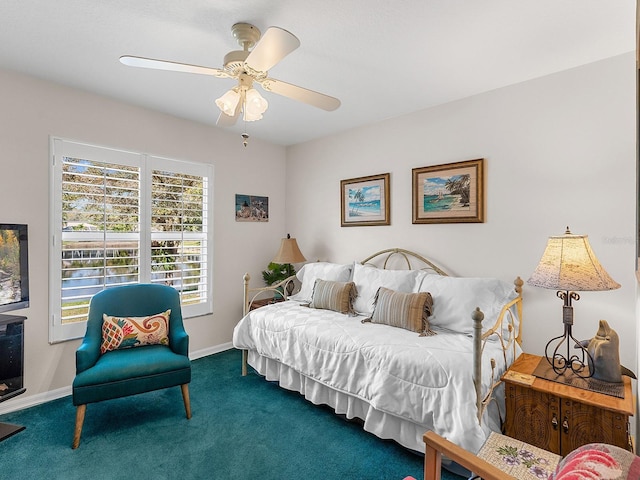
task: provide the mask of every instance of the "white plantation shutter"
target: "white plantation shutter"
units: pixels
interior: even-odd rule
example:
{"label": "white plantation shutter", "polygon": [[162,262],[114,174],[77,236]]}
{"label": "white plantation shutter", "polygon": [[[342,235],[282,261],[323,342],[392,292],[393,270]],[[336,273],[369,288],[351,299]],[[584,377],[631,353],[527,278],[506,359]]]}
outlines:
{"label": "white plantation shutter", "polygon": [[140,168],[67,157],[61,157],[62,168],[61,271],[61,323],[85,321],[91,296],[109,285],[139,283],[140,242],[139,229],[140,205]]}
{"label": "white plantation shutter", "polygon": [[50,341],[55,342],[83,336],[89,302],[93,294],[111,286],[135,283],[161,283],[171,285],[180,292],[184,318],[211,312],[210,226],[212,167],[83,144],[52,138],[51,227],[53,234],[50,257],[50,312],[51,316]]}
{"label": "white plantation shutter", "polygon": [[153,170],[151,190],[151,282],[173,285],[180,293],[183,307],[200,305],[206,300],[208,288],[208,253],[207,249],[208,181],[206,177],[162,170]]}

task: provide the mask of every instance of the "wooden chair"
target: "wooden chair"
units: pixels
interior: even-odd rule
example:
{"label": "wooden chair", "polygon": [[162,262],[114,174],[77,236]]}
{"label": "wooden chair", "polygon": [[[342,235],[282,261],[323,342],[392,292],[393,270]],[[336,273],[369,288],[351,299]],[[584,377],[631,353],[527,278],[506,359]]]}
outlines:
{"label": "wooden chair", "polygon": [[[631,452],[616,446],[603,444],[586,444],[574,450],[561,460],[554,474],[549,477],[558,480],[577,478],[573,475],[582,468],[592,469],[595,473],[600,469],[610,472],[612,467],[620,473],[615,477],[609,476],[605,478],[613,478],[621,480],[636,480],[640,478],[640,457],[636,456]],[[482,459],[447,440],[432,431],[427,431],[423,437],[425,447],[424,480],[441,480],[442,454],[485,480],[511,480],[515,478]],[[579,478],[593,478],[585,476]]]}
{"label": "wooden chair", "polygon": [[425,445],[424,480],[441,480],[442,457],[443,453],[446,457],[479,476],[485,480],[513,480],[513,477],[507,474],[468,451],[449,441],[432,431],[429,431],[424,434],[423,438]]}

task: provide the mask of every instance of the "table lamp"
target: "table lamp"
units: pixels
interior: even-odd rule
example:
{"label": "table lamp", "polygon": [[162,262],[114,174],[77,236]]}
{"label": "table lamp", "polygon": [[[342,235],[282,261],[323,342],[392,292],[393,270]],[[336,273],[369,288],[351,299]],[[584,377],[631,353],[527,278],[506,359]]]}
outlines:
{"label": "table lamp", "polygon": [[[534,286],[550,289],[558,289],[556,295],[564,301],[563,310],[564,333],[548,342],[545,349],[545,356],[556,374],[560,375],[569,370],[581,378],[590,378],[593,374],[593,359],[587,350],[572,336],[573,314],[572,300],[580,300],[577,291],[600,291],[617,289],[621,286],[611,278],[601,265],[592,250],[586,235],[573,235],[568,228],[563,236],[550,236],[540,262],[527,283]],[[578,349],[571,354],[571,347]],[[562,353],[566,346],[566,356]]]}
{"label": "table lamp", "polygon": [[282,238],[280,248],[278,252],[272,261],[273,263],[282,264],[289,264],[305,262],[306,260],[299,248],[295,238],[291,238],[289,233],[286,238]]}

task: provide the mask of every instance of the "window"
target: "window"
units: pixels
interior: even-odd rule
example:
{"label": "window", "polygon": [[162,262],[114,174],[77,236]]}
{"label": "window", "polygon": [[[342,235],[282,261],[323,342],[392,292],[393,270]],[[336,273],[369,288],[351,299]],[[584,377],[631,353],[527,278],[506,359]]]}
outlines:
{"label": "window", "polygon": [[173,286],[180,292],[184,318],[211,312],[211,204],[212,166],[93,146],[52,137],[51,209],[50,286],[51,343],[84,336],[89,302],[93,294],[111,286],[135,283],[161,283]]}

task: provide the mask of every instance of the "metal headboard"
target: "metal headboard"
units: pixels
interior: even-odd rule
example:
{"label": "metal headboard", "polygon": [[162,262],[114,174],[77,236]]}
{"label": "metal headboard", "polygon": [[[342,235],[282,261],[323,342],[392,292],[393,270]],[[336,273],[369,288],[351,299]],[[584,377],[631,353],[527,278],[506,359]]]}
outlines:
{"label": "metal headboard", "polygon": [[382,263],[382,269],[387,269],[389,260],[396,256],[400,256],[406,263],[407,269],[412,270],[430,270],[440,275],[447,276],[450,275],[431,261],[424,257],[414,252],[405,249],[397,248],[390,248],[388,249],[382,250],[371,255],[360,262],[362,264],[376,265],[376,262],[372,262],[372,260],[378,260],[378,263]]}

